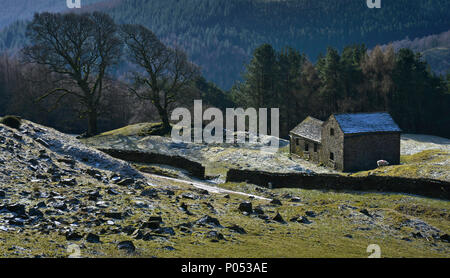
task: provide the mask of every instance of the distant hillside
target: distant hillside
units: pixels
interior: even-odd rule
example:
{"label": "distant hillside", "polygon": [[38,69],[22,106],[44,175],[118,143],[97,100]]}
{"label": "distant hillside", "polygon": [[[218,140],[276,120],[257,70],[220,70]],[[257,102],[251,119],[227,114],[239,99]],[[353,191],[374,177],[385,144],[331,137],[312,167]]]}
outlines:
{"label": "distant hillside", "polygon": [[[216,82],[221,88],[229,88],[239,77],[253,50],[262,43],[269,43],[278,49],[289,45],[304,52],[313,60],[329,46],[340,48],[350,43],[366,43],[368,47],[395,41],[406,37],[415,38],[447,31],[450,24],[448,13],[450,9],[450,0],[384,0],[382,9],[368,9],[365,0],[297,0],[275,1],[251,0],[191,0],[187,1],[171,0],[113,0],[99,2],[91,6],[85,6],[84,11],[98,10],[108,12],[120,23],[138,23],[148,26],[167,43],[180,45],[187,51],[191,59],[202,67],[205,77]],[[19,23],[0,33],[0,49],[9,49],[23,44],[23,27]]]}
{"label": "distant hillside", "polygon": [[[403,40],[392,42],[394,49],[397,50],[403,48],[409,48],[416,52],[420,52],[423,54],[424,58],[430,65],[434,72],[438,74],[445,74],[450,72],[450,30],[443,33],[436,35],[432,35],[424,37],[411,40],[407,38]],[[383,48],[387,46],[388,45],[383,45]]]}
{"label": "distant hillside", "polygon": [[[0,8],[0,30],[13,23],[18,20],[22,20],[31,18],[34,13],[46,11],[51,12],[57,12],[62,11],[67,9],[66,0],[2,0]],[[105,0],[82,0],[82,5],[86,5]]]}
{"label": "distant hillside", "polygon": [[55,12],[60,11],[66,8],[66,2],[61,0],[2,0],[0,11],[0,30],[12,23],[16,21],[30,18],[35,12],[39,12],[46,11]]}

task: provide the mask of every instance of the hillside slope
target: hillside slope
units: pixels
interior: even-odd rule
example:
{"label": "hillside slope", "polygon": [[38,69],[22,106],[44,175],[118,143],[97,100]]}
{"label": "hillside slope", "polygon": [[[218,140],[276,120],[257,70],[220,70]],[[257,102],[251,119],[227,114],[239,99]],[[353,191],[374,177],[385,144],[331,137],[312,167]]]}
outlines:
{"label": "hillside slope", "polygon": [[[48,12],[58,12],[62,11],[67,10],[66,0],[3,0],[1,4],[0,15],[0,30],[18,20],[23,20],[30,19],[34,13],[47,11]],[[83,0],[81,5],[86,5],[105,0]]]}
{"label": "hillside slope", "polygon": [[[240,75],[253,50],[262,43],[270,43],[276,48],[291,46],[307,54],[313,60],[329,46],[340,48],[347,44],[364,43],[371,47],[408,37],[414,38],[447,31],[450,24],[450,19],[447,12],[450,8],[450,2],[446,0],[434,0],[430,1],[408,0],[384,1],[382,9],[368,9],[364,0],[342,0],[338,1],[322,0],[313,1],[305,0],[273,1],[247,0],[192,0],[188,1],[168,0],[117,0],[101,2],[91,6],[85,6],[82,11],[100,10],[110,14],[121,23],[138,23],[147,26],[166,42],[173,45],[178,45],[186,49],[191,59],[202,67],[205,77],[213,81],[223,88],[229,88]],[[0,49],[16,47],[23,43],[23,27],[15,26],[0,35]]]}
{"label": "hillside slope", "polygon": [[[406,38],[405,39],[392,42],[391,43],[395,50],[398,50],[402,48],[408,48],[416,52],[422,53],[423,57],[428,63],[431,67],[432,70],[438,74],[444,75],[450,72],[450,30],[449,30],[440,34],[432,35],[414,39]],[[388,47],[387,45],[383,45],[382,48]]]}
{"label": "hillside slope", "polygon": [[19,130],[0,125],[0,257],[69,257],[78,249],[81,257],[281,257],[367,257],[366,249],[369,244],[375,243],[380,245],[383,257],[449,257],[450,206],[448,201],[392,194],[359,194],[324,192],[309,190],[269,190],[245,184],[227,184],[227,186],[271,199],[278,198],[281,202],[250,198],[237,194],[218,194],[194,188],[189,183],[139,174],[126,163],[117,160],[84,146],[71,137],[49,128],[25,121]]}

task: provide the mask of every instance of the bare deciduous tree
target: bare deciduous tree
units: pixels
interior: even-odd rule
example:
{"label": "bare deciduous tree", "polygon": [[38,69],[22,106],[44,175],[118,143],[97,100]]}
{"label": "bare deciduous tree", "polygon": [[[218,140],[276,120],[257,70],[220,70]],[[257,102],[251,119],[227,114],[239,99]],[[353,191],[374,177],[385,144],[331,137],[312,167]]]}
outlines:
{"label": "bare deciduous tree", "polygon": [[97,120],[101,98],[104,92],[104,82],[109,68],[117,63],[120,57],[122,45],[115,22],[107,15],[102,13],[95,12],[91,14],[57,14],[47,13],[35,14],[33,21],[27,26],[27,36],[32,43],[22,50],[23,61],[46,66],[51,72],[58,76],[54,83],[54,87],[38,99],[42,99],[54,94],[58,94],[57,102],[67,95],[75,96],[81,104],[80,116],[88,118],[88,135],[95,135],[97,131]]}
{"label": "bare deciduous tree", "polygon": [[135,74],[134,79],[135,80],[134,87],[129,89],[142,99],[150,100],[157,109],[160,117],[163,123],[163,130],[170,131],[169,114],[172,104],[175,103],[182,93],[187,91],[190,85],[199,75],[199,69],[193,63],[189,62],[185,53],[181,50],[177,48],[173,49],[166,46],[160,41],[152,31],[140,25],[124,25],[121,29],[122,37],[127,49],[128,56],[131,62],[139,66],[143,71]]}

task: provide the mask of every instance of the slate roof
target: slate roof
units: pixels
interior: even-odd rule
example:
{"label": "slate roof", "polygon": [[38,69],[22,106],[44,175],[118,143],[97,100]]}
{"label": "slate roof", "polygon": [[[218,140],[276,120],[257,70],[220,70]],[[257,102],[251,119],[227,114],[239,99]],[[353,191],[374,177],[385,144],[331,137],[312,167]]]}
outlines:
{"label": "slate roof", "polygon": [[321,136],[322,126],[323,122],[315,118],[308,116],[307,118],[290,131],[290,133],[315,141],[320,143],[321,141]]}
{"label": "slate roof", "polygon": [[368,133],[383,132],[401,132],[401,130],[397,124],[396,124],[388,112],[377,112],[375,113],[367,113],[345,114],[335,114],[334,116],[345,135],[346,134]]}

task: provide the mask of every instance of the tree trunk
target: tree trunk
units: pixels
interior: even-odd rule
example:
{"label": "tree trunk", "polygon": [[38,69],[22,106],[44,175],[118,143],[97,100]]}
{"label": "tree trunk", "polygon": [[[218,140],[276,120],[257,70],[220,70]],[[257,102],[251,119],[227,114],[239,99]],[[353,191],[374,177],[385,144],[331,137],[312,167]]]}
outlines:
{"label": "tree trunk", "polygon": [[169,132],[171,129],[171,128],[169,120],[167,113],[167,109],[166,111],[163,112],[165,113],[162,113],[161,117],[163,125],[163,129],[165,132]]}
{"label": "tree trunk", "polygon": [[171,127],[170,125],[168,113],[167,109],[163,109],[165,108],[158,104],[155,104],[156,107],[158,111],[158,113],[162,122],[162,128],[164,133],[167,133],[171,131]]}
{"label": "tree trunk", "polygon": [[88,115],[88,130],[87,134],[88,136],[92,136],[96,135],[98,131],[97,130],[97,112],[94,108]]}

